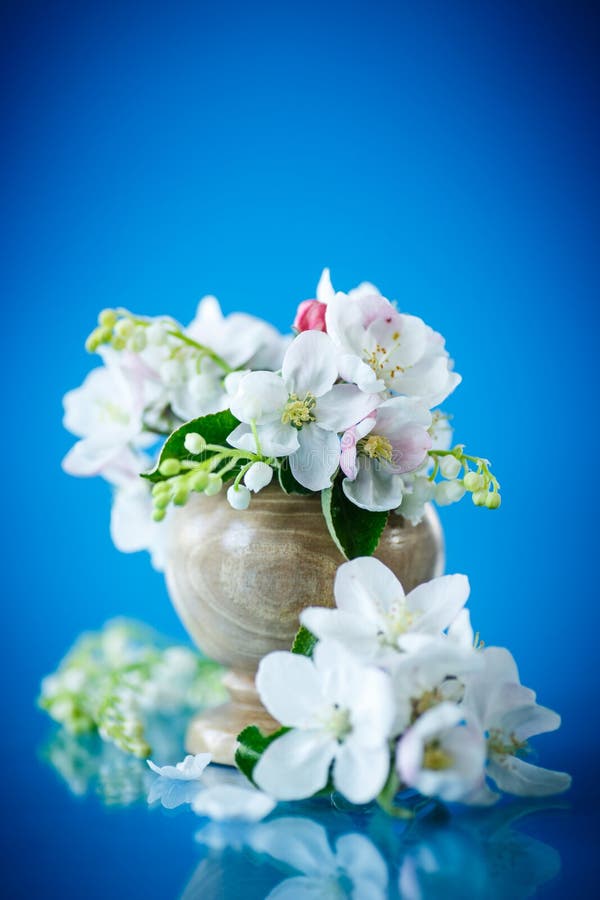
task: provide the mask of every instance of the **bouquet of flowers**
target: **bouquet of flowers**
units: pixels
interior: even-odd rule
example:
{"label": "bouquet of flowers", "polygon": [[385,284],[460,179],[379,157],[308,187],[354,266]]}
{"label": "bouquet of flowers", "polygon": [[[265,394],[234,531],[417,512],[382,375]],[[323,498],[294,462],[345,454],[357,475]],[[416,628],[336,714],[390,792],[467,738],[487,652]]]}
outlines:
{"label": "bouquet of flowers", "polygon": [[[339,567],[334,585],[336,609],[307,608],[291,651],[267,654],[260,663],[255,684],[265,708],[282,726],[270,736],[251,725],[239,734],[236,764],[253,784],[248,790],[228,785],[203,790],[193,802],[197,812],[219,818],[267,816],[278,800],[294,800],[336,790],[355,805],[377,800],[392,815],[412,815],[411,796],[487,806],[499,798],[496,789],[519,795],[542,796],[567,789],[570,776],[537,767],[527,760],[529,737],[559,727],[559,716],[536,703],[535,693],[521,685],[516,664],[507,649],[484,646],[472,629],[466,605],[470,587],[465,575],[443,575],[406,593],[393,573],[372,556],[391,512],[419,523],[426,503],[452,504],[469,492],[475,505],[495,510],[500,504],[499,485],[486,459],[466,454],[464,445],[453,442],[448,415],[439,408],[460,382],[441,336],[417,317],[402,312],[367,282],[346,294],[334,291],[325,269],[314,297],[299,304],[291,336],[283,337],[271,325],[243,313],[224,317],[214,297],[205,297],[187,329],[169,317],[143,318],[123,309],[103,310],[86,346],[103,360],[80,388],[65,395],[65,426],[80,438],[64,460],[65,470],[78,475],[100,474],[116,487],[111,522],[112,537],[121,550],[150,549],[155,567],[162,567],[163,522],[195,492],[214,496],[227,486],[227,501],[240,512],[249,506],[252,495],[274,482],[287,494],[319,494],[329,533],[348,561]],[[211,757],[200,753],[174,766],[151,766],[160,778],[199,781]],[[45,705],[59,718],[64,676],[45,691]],[[400,791],[408,792],[409,800],[396,803]]]}
{"label": "bouquet of flowers", "polygon": [[466,454],[463,444],[454,444],[448,414],[438,409],[460,382],[441,337],[418,317],[401,312],[372,285],[365,282],[347,294],[334,291],[327,268],[319,281],[316,298],[299,303],[292,336],[284,337],[266,322],[240,312],[224,317],[215,297],[205,297],[187,329],[166,315],[148,319],[121,309],[103,311],[86,347],[100,355],[103,365],[90,373],[81,387],[65,395],[65,427],[80,438],[64,459],[65,471],[77,475],[101,475],[115,487],[110,529],[116,546],[123,551],[149,549],[155,567],[163,568],[164,529],[157,524],[168,518],[171,505],[184,505],[193,492],[215,495],[227,484],[227,500],[238,511],[247,508],[253,495],[275,480],[285,493],[321,493],[323,512],[332,537],[345,556],[372,555],[391,510],[417,524],[428,501],[447,506],[469,493],[475,505],[495,509],[500,505],[499,485],[486,459]]}

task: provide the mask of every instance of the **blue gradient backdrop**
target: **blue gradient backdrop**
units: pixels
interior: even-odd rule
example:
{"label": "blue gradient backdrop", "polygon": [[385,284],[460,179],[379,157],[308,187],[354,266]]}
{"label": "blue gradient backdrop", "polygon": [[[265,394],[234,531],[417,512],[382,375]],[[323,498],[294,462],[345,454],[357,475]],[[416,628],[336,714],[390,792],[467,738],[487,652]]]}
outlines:
{"label": "blue gradient backdrop", "polygon": [[[588,867],[586,806],[597,793],[597,514],[598,216],[598,8],[591,4],[461,2],[313,4],[21,2],[1,6],[3,233],[1,267],[5,454],[2,496],[4,700],[9,707],[0,744],[7,759],[3,794],[14,828],[10,881],[28,896],[45,884],[48,896],[67,895],[68,873],[91,871],[114,851],[122,821],[113,816],[113,837],[98,833],[68,858],[81,822],[63,810],[63,788],[40,771],[33,754],[48,724],[32,707],[40,678],[52,668],[77,634],[119,613],[139,617],[167,632],[183,636],[161,581],[144,556],[122,556],[112,547],[108,533],[109,495],[104,483],[71,479],[61,472],[60,461],[72,442],[61,426],[61,394],[80,383],[93,363],[82,345],[101,306],[121,304],[149,314],[168,312],[187,321],[202,293],[216,292],[226,311],[249,310],[288,327],[297,302],[312,295],[322,266],[331,266],[335,285],[345,289],[366,278],[442,332],[465,380],[449,403],[458,435],[474,453],[490,454],[503,486],[504,505],[495,515],[464,504],[441,512],[448,542],[448,569],[471,577],[473,620],[487,642],[509,645],[541,701],[563,712],[563,731],[538,742],[547,765],[574,770],[581,833],[562,854],[571,877]],[[172,872],[155,875],[156,896],[169,896],[179,879]],[[144,851],[133,847],[127,872],[134,896]]]}

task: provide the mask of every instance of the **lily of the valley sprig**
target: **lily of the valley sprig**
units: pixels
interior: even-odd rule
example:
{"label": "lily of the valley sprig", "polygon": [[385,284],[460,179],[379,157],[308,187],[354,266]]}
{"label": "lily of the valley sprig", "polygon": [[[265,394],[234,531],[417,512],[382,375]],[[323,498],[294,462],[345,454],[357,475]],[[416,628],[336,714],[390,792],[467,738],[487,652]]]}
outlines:
{"label": "lily of the valley sprig", "polygon": [[92,371],[82,386],[65,396],[65,426],[80,438],[64,460],[65,470],[76,475],[101,475],[115,487],[111,524],[112,539],[122,551],[149,549],[156,568],[162,568],[163,523],[173,505],[183,505],[194,492],[213,496],[225,488],[227,500],[237,511],[247,509],[253,495],[274,481],[287,493],[321,493],[325,517],[333,537],[340,545],[335,516],[343,515],[347,527],[359,509],[366,538],[364,552],[371,554],[391,510],[417,524],[428,501],[447,506],[469,493],[475,505],[495,509],[500,505],[499,485],[486,459],[467,454],[463,444],[453,444],[449,416],[439,408],[462,380],[454,370],[443,338],[417,317],[400,311],[368,282],[345,294],[334,291],[327,269],[319,281],[316,298],[299,304],[291,336],[285,337],[261,319],[239,313],[224,317],[214,296],[203,298],[193,321],[186,327],[167,316],[147,318],[122,309],[105,309],[87,342],[88,350],[99,353],[104,365]]}

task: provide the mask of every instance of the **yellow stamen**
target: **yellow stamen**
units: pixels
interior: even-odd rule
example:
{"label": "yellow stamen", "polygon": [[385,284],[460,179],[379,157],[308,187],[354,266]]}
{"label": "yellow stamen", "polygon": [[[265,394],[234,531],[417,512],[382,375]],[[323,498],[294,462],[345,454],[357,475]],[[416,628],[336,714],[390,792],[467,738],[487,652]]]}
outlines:
{"label": "yellow stamen", "polygon": [[426,745],[423,760],[423,767],[430,770],[438,771],[447,769],[451,767],[453,762],[452,758],[442,747],[439,741],[435,740]]}
{"label": "yellow stamen", "polygon": [[382,459],[391,463],[393,456],[393,450],[391,442],[385,437],[380,435],[372,434],[358,442],[357,448],[360,453],[373,459]]}
{"label": "yellow stamen", "polygon": [[281,420],[283,424],[289,424],[299,430],[306,424],[316,420],[315,412],[316,398],[309,391],[304,399],[300,399],[297,395],[293,394],[289,395],[288,401],[282,413]]}

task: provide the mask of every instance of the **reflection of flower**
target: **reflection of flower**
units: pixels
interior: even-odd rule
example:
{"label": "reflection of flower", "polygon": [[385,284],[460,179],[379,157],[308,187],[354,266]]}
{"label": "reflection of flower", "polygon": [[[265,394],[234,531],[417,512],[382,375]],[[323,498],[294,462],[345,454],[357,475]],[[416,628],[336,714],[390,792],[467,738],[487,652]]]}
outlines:
{"label": "reflection of flower", "polygon": [[513,829],[511,822],[536,809],[532,804],[524,809],[514,806],[498,810],[499,816],[488,810],[438,825],[425,821],[417,824],[411,832],[400,861],[398,879],[398,892],[402,900],[426,900],[431,897],[442,897],[446,900],[520,900],[534,895],[539,887],[558,875],[561,867],[560,856],[555,849]]}
{"label": "reflection of flower", "polygon": [[167,647],[165,639],[140,623],[123,619],[107,623],[101,631],[80,636],[54,673],[42,680],[39,704],[54,719],[73,733],[83,733],[98,730],[104,738],[141,757],[146,757],[150,751],[144,735],[144,729],[148,715],[168,712],[172,718],[178,712],[213,704],[225,698],[225,692],[221,682],[221,668],[215,663],[202,659],[192,650],[184,646]]}
{"label": "reflection of flower", "polygon": [[255,822],[263,819],[275,808],[276,801],[264,793],[248,786],[241,786],[233,784],[221,783],[206,788],[196,794],[192,804],[193,812],[217,821],[232,821]]}
{"label": "reflection of flower", "polygon": [[342,896],[352,897],[363,900],[384,900],[388,895],[388,870],[384,859],[375,846],[365,835],[354,833],[339,836],[332,850],[325,827],[307,818],[282,818],[266,824],[254,833],[252,840],[253,849],[283,863],[301,874],[286,879],[274,888],[268,896],[269,900],[290,899],[304,897],[324,898]]}
{"label": "reflection of flower", "polygon": [[107,806],[127,806],[145,800],[151,776],[143,761],[121,751],[113,745],[102,741],[96,734],[74,735],[61,728],[55,732],[41,751],[41,755],[58,773],[75,796],[81,797],[91,794],[98,796]]}
{"label": "reflection of flower", "polygon": [[[418,818],[402,831],[383,814],[367,814],[354,820],[354,831],[342,833],[349,820],[329,810],[320,811],[311,818],[286,815],[256,824],[207,824],[195,834],[206,854],[184,893],[185,900],[204,900],[225,876],[233,883],[244,883],[252,871],[250,896],[278,900],[349,898],[353,900],[378,900],[392,896],[407,900],[427,900],[438,897],[447,900],[519,900],[533,895],[538,887],[555,877],[560,870],[560,857],[555,849],[520,832],[512,826],[522,817],[548,808],[539,804],[513,804],[441,821],[436,815]],[[282,870],[286,876],[273,887],[273,877]]]}

